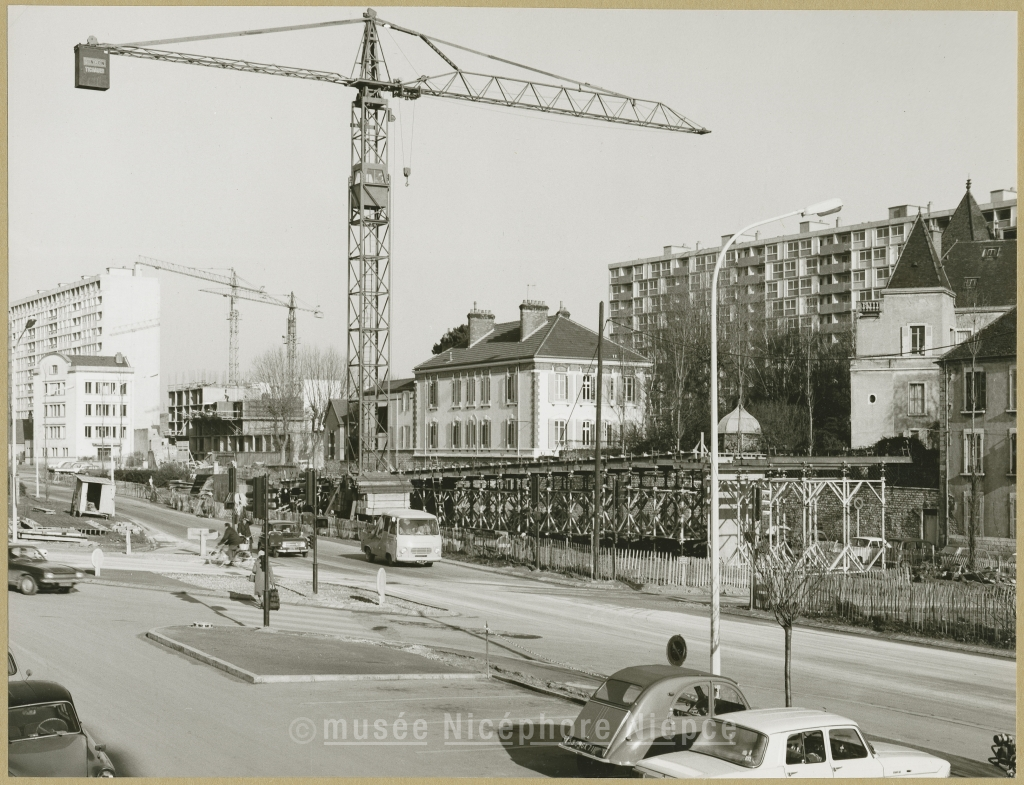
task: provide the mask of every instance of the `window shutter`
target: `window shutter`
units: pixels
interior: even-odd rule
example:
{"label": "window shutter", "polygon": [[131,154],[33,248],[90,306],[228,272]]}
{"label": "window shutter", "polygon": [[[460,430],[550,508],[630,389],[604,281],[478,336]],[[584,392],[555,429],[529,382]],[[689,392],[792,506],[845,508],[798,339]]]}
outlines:
{"label": "window shutter", "polygon": [[582,445],[583,439],[583,420],[577,420],[574,425],[575,439],[577,445]]}
{"label": "window shutter", "polygon": [[558,382],[557,374],[554,371],[549,372],[547,377],[548,381],[548,402],[552,404],[555,400],[556,390]]}
{"label": "window shutter", "polygon": [[930,355],[933,344],[933,327],[928,323],[925,327],[925,343],[924,347],[926,355]]}
{"label": "window shutter", "polygon": [[969,470],[969,449],[970,439],[967,431],[962,431],[962,465],[961,469],[962,473],[967,473]]}
{"label": "window shutter", "polygon": [[979,370],[976,375],[977,381],[977,395],[976,410],[983,410],[987,409],[986,382],[986,376],[985,372]]}
{"label": "window shutter", "polygon": [[901,328],[900,335],[900,351],[903,356],[909,353],[911,348],[910,341],[910,326],[905,326]]}
{"label": "window shutter", "polygon": [[971,494],[969,490],[964,490],[962,493],[962,515],[961,517],[965,527],[964,534],[967,534],[967,529],[972,517],[971,498]]}
{"label": "window shutter", "polygon": [[556,448],[556,426],[554,420],[549,420],[549,438],[548,440],[549,444],[549,448],[553,450]]}

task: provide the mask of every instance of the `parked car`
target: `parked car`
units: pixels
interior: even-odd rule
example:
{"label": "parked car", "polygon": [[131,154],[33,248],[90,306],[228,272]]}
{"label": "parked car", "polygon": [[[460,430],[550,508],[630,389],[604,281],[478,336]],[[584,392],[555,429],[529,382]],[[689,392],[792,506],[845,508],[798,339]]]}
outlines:
{"label": "parked car", "polygon": [[731,679],[697,670],[658,664],[629,667],[616,672],[597,689],[574,722],[572,731],[558,746],[576,754],[580,774],[613,776],[617,773],[628,772],[632,766],[648,756],[687,749],[698,735],[705,720],[747,709],[749,704],[736,683]]}
{"label": "parked car", "polygon": [[69,593],[78,580],[84,577],[84,573],[71,567],[50,561],[34,546],[9,544],[8,567],[8,587],[16,587],[22,594],[33,595],[40,589],[53,589],[65,593]]}
{"label": "parked car", "polygon": [[823,711],[798,708],[776,708],[736,712],[723,719],[710,719],[688,750],[645,759],[635,767],[635,773],[644,778],[771,778],[810,777],[814,778],[949,777],[951,763],[927,753],[893,744],[869,743],[853,720]]}
{"label": "parked car", "polygon": [[936,550],[934,544],[924,539],[902,538],[889,541],[893,549],[895,560],[899,563],[907,564],[911,566],[918,566],[924,564],[934,564],[936,560]]}
{"label": "parked car", "polygon": [[308,539],[300,533],[299,523],[285,521],[271,521],[267,527],[267,531],[260,537],[260,547],[268,551],[271,556],[276,556],[288,554],[300,554],[304,557],[308,555],[310,547]]}
{"label": "parked car", "polygon": [[370,562],[380,559],[389,565],[395,563],[413,563],[429,566],[442,559],[442,540],[437,520],[432,514],[422,511],[402,508],[383,511],[374,524],[362,530],[359,544]]}
{"label": "parked car", "polygon": [[17,663],[11,650],[8,648],[8,669],[9,681],[16,678],[21,679],[25,679],[30,678],[32,674],[32,670],[27,670],[21,675]]}
{"label": "parked car", "polygon": [[92,470],[98,470],[100,467],[92,463],[80,461],[63,462],[56,466],[51,467],[51,472],[59,474],[76,474],[85,473]]}
{"label": "parked car", "polygon": [[72,697],[66,688],[55,682],[37,680],[9,681],[8,764],[8,776],[57,777],[115,777],[115,769],[105,751],[105,745],[98,744],[79,722]]}
{"label": "parked car", "polygon": [[[851,550],[860,560],[863,564],[871,564],[879,555],[883,549],[891,549],[892,546],[880,537],[852,537],[850,541]],[[880,561],[876,561],[875,564],[880,565]],[[889,558],[888,552],[885,558]]]}

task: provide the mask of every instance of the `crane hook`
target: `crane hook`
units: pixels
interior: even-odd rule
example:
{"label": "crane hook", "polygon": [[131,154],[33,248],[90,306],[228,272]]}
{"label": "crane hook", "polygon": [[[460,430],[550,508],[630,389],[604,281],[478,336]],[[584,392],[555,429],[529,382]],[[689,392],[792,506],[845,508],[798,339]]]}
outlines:
{"label": "crane hook", "polygon": [[411,174],[411,167],[403,167],[403,174],[406,180],[405,186],[407,187],[409,186],[409,178]]}

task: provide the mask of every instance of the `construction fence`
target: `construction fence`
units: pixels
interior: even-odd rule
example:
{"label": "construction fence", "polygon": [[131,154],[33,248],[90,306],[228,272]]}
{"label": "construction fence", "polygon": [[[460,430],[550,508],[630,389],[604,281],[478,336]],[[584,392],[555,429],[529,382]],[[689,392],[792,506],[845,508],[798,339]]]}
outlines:
{"label": "construction fence", "polygon": [[[969,582],[935,581],[912,582],[906,569],[860,574],[829,573],[813,576],[809,581],[803,617],[829,619],[882,630],[903,631],[934,637],[948,638],[968,642],[982,642],[1004,647],[1015,647],[1016,623],[1016,586],[992,585]],[[755,608],[770,610],[767,594],[760,588],[755,586]]]}
{"label": "construction fence", "polygon": [[[441,527],[445,553],[487,558],[536,567],[543,570],[593,578],[593,553],[590,545],[542,537],[538,546],[536,537],[498,533],[461,528]],[[628,583],[705,588],[711,586],[710,561],[705,558],[683,557],[664,553],[618,548],[600,548],[596,580],[621,580]],[[749,568],[742,565],[723,564],[720,573],[721,585],[737,588],[749,588]]]}

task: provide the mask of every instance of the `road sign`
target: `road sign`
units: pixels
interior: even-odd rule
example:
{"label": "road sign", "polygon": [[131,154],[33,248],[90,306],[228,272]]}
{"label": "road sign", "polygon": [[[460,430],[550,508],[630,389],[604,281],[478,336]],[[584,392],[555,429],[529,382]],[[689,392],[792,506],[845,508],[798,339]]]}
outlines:
{"label": "road sign", "polygon": [[378,594],[378,599],[379,605],[383,605],[385,601],[386,577],[385,569],[382,567],[378,569],[376,583]]}
{"label": "road sign", "polygon": [[101,576],[101,570],[104,558],[104,554],[100,548],[97,548],[92,551],[91,558],[91,562],[94,567],[94,574],[97,578]]}
{"label": "road sign", "polygon": [[669,640],[667,647],[667,658],[670,664],[677,667],[681,666],[685,661],[687,654],[687,646],[684,638],[680,635],[674,635]]}

